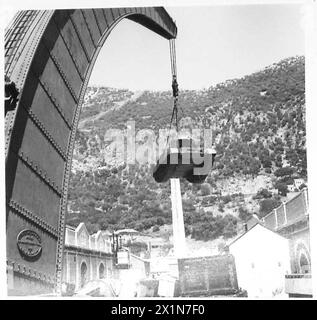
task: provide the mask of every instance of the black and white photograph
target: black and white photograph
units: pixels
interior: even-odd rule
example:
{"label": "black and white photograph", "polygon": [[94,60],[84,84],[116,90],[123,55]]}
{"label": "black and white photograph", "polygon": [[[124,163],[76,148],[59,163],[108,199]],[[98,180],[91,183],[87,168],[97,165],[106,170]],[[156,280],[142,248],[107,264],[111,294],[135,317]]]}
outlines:
{"label": "black and white photograph", "polygon": [[[316,1],[145,1],[62,1],[32,4],[5,0],[1,7],[1,26],[3,34],[4,108],[2,135],[1,199],[3,215],[1,235],[1,294],[8,298],[56,299],[173,300],[180,302],[192,299],[213,300],[311,300],[315,298],[313,282],[317,265],[315,240],[317,218],[313,217],[317,201],[314,197],[316,174],[314,149],[316,94],[317,49],[315,44],[317,13]],[[203,314],[203,306],[197,306],[196,314]],[[127,309],[120,309],[117,314],[129,314]]]}

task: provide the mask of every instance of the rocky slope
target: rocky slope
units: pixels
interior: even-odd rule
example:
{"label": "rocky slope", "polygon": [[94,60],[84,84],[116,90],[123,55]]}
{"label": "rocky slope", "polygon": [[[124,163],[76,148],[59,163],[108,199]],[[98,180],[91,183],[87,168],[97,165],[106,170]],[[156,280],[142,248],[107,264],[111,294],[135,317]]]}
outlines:
{"label": "rocky slope", "polygon": [[[286,186],[292,183],[295,177],[306,178],[305,88],[304,57],[294,57],[283,60],[260,71],[240,79],[229,80],[203,91],[180,90],[181,122],[183,127],[212,128],[218,154],[214,168],[203,185],[193,185],[181,180],[186,232],[196,239],[205,240],[234,236],[243,222],[253,213],[263,215],[279,203],[281,196],[287,196]],[[134,120],[137,134],[141,129],[151,129],[158,135],[160,129],[169,127],[172,107],[171,92],[135,92],[110,88],[92,87],[88,88],[81,116],[73,162],[69,202],[68,223],[75,225],[81,221],[85,222],[91,232],[100,229],[134,228],[142,231],[151,228],[158,230],[161,226],[171,223],[170,184],[157,184],[152,177],[152,164],[143,164],[127,165],[123,160],[113,159],[107,134],[109,129],[127,130],[127,121]]]}

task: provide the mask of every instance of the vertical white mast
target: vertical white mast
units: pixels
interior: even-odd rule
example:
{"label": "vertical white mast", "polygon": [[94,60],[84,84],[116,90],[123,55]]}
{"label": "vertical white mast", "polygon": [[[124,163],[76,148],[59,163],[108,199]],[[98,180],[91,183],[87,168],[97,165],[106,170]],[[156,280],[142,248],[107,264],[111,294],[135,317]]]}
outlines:
{"label": "vertical white mast", "polygon": [[170,179],[171,185],[171,195],[172,211],[173,231],[174,253],[176,258],[180,258],[185,256],[186,249],[185,238],[185,234],[183,214],[181,194],[180,185],[180,180],[175,178]]}

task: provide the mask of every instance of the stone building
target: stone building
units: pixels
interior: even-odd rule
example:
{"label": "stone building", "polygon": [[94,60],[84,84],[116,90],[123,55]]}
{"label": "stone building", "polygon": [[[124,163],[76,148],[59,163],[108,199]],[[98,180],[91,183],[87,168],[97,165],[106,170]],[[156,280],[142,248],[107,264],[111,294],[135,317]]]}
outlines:
{"label": "stone building", "polygon": [[110,238],[99,231],[97,233],[90,235],[84,223],[80,223],[76,228],[66,225],[63,268],[63,284],[64,290],[77,291],[85,285],[89,281],[99,279],[112,277],[115,271],[114,266],[114,255],[112,251],[112,244]]}

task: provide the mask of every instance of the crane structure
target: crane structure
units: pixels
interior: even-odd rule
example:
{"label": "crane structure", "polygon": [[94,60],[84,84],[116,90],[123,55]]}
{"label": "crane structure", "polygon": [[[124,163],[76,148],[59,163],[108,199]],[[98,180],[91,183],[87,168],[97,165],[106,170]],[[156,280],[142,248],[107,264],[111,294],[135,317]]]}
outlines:
{"label": "crane structure", "polygon": [[5,32],[5,141],[7,261],[8,295],[29,295],[61,291],[61,284],[68,190],[74,144],[81,108],[89,79],[100,50],[111,32],[119,22],[126,18],[140,24],[168,40],[176,38],[177,28],[173,20],[163,7],[122,7],[112,8],[53,10],[27,10],[18,12]]}

